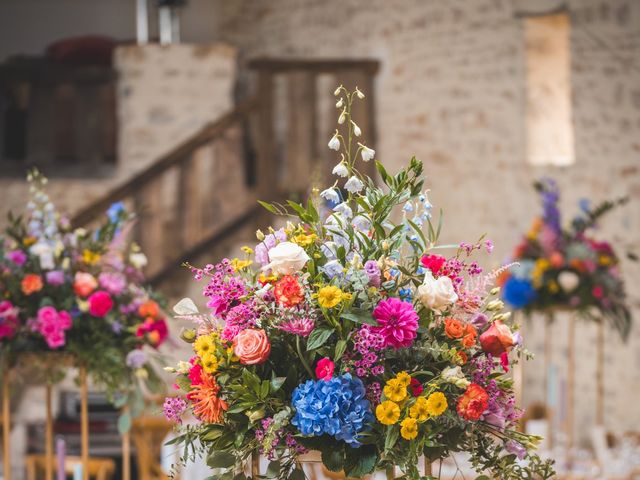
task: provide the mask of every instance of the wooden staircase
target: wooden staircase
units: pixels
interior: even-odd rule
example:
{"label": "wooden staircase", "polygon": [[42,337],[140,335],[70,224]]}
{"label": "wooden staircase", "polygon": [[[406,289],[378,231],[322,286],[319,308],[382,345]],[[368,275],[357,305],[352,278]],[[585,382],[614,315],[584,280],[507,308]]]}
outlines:
{"label": "wooden staircase", "polygon": [[354,112],[354,118],[365,133],[367,144],[375,149],[374,78],[380,65],[374,60],[327,60],[257,59],[248,63],[255,76],[256,94],[242,101],[231,111],[207,125],[190,138],[159,158],[148,167],[76,214],[72,220],[73,226],[85,226],[100,218],[112,203],[121,201],[138,214],[134,237],[149,259],[146,275],[152,284],[161,284],[186,260],[193,260],[243,229],[265,227],[269,219],[256,200],[299,199],[329,174],[336,161],[335,154],[326,147],[335,127],[337,115],[332,92],[339,83],[353,89],[356,85],[368,95]]}

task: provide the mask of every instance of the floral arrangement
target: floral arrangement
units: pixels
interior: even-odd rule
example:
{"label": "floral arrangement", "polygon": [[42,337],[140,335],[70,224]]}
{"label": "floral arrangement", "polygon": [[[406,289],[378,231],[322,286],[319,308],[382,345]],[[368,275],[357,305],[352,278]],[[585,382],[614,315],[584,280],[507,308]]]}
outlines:
{"label": "floral arrangement", "polygon": [[142,268],[146,265],[146,258],[136,245],[130,245],[126,238],[131,228],[132,217],[120,202],[111,206],[102,225],[97,230],[72,229],[67,219],[58,213],[44,190],[46,179],[35,170],[28,175],[31,196],[25,217],[9,214],[9,225],[0,241],[0,352],[6,365],[22,364],[18,360],[29,353],[47,363],[48,381],[53,381],[60,372],[53,368],[47,354],[58,352],[78,366],[83,366],[95,382],[105,385],[110,393],[120,392],[118,403],[134,402],[137,410],[142,408],[142,388],[161,385],[152,367],[146,345],[157,349],[167,337],[167,324],[158,303],[160,297],[143,286]]}
{"label": "floral arrangement", "polygon": [[588,232],[595,229],[600,218],[617,206],[626,202],[626,198],[615,201],[606,201],[592,209],[586,201],[581,201],[581,213],[574,218],[568,227],[563,227],[558,205],[560,194],[557,184],[547,177],[534,185],[540,194],[543,207],[543,215],[533,221],[533,225],[515,249],[513,260],[519,264],[503,274],[503,299],[513,307],[527,311],[560,308],[570,308],[596,320],[608,318],[623,338],[627,337],[631,324],[631,315],[626,303],[626,297],[623,279],[620,270],[620,260],[610,243],[597,240]]}
{"label": "floral arrangement", "polygon": [[[339,126],[328,145],[341,156],[333,171],[339,180],[321,192],[315,189],[308,203],[263,204],[270,212],[288,217],[287,227],[258,234],[255,248],[244,247],[245,256],[198,268],[188,265],[197,280],[204,281],[203,293],[208,311],[200,314],[193,300],[183,299],[173,308],[180,317],[194,320],[196,327],[180,336],[193,347],[193,357],[172,368],[180,394],[165,400],[165,415],[179,424],[190,411],[199,422],[183,426],[174,442],[185,444],[185,459],[205,453],[209,466],[224,469],[219,478],[245,478],[241,468],[255,450],[271,460],[266,477],[304,479],[299,456],[309,450],[319,450],[325,467],[359,478],[376,470],[398,465],[408,478],[421,478],[417,466],[420,455],[432,462],[459,451],[469,452],[474,468],[500,479],[552,478],[551,461],[544,462],[531,452],[539,439],[519,432],[515,426],[522,413],[515,404],[512,380],[505,374],[524,352],[521,340],[492,282],[502,270],[486,273],[471,256],[493,247],[490,241],[437,247],[441,225],[432,224],[432,206],[423,187],[422,164],[415,159],[396,175],[390,175],[378,161],[376,167],[384,185],[380,187],[357,171],[357,160],[371,161],[376,152],[357,140],[362,133],[351,117],[351,105],[363,97],[361,90],[336,89]],[[454,253],[447,258],[435,252],[450,247]],[[403,217],[398,224],[391,219],[397,214]]]}

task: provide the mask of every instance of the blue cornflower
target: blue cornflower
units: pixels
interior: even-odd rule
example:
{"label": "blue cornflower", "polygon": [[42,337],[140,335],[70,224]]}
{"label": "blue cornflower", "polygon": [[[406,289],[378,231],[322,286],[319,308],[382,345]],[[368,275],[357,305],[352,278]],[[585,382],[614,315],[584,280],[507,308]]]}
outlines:
{"label": "blue cornflower", "polygon": [[106,213],[111,223],[119,223],[122,215],[126,210],[124,202],[120,201],[118,202],[114,202],[109,208]]}
{"label": "blue cornflower", "polygon": [[365,397],[366,391],[364,385],[360,379],[348,373],[328,380],[308,381],[300,385],[293,391],[292,404],[296,411],[291,423],[298,428],[303,435],[313,436],[330,435],[338,440],[342,440],[352,447],[357,447],[361,445],[358,439],[358,434],[369,429],[374,419],[369,401]]}
{"label": "blue cornflower", "polygon": [[513,307],[516,308],[523,308],[535,300],[537,296],[537,293],[530,280],[513,277],[510,277],[505,283],[502,290],[503,299]]}

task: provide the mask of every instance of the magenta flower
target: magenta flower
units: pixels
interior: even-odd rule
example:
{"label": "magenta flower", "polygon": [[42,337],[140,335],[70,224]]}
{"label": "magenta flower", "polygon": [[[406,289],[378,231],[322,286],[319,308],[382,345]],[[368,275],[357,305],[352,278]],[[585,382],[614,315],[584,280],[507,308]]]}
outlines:
{"label": "magenta flower", "polygon": [[327,381],[331,379],[333,376],[335,366],[333,361],[328,357],[324,357],[318,361],[316,367],[315,372],[318,379]]}
{"label": "magenta flower", "polygon": [[13,250],[13,251],[6,252],[5,257],[16,265],[21,266],[25,264],[27,260],[27,255],[21,250]]}
{"label": "magenta flower", "polygon": [[416,337],[416,333],[418,326],[418,315],[413,308],[412,304],[393,297],[381,301],[373,311],[373,317],[377,320],[378,326],[373,328],[384,337],[385,346],[390,346],[397,349],[410,346]]}
{"label": "magenta flower", "polygon": [[48,346],[53,349],[61,347],[65,345],[65,331],[72,327],[72,319],[69,313],[63,310],[57,311],[53,306],[46,306],[38,309],[36,324],[36,329],[44,338]]}
{"label": "magenta flower", "polygon": [[290,320],[277,325],[277,328],[286,332],[303,337],[307,337],[312,332],[315,327],[315,323],[314,320],[307,318],[295,318],[297,319]]}

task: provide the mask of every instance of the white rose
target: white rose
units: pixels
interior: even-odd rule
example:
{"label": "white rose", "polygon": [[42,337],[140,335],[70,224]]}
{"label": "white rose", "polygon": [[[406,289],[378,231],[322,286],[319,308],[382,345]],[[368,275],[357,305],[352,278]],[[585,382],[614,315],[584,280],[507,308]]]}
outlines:
{"label": "white rose", "polygon": [[579,276],[575,273],[570,271],[562,271],[558,276],[558,282],[562,289],[566,293],[570,293],[574,291],[578,286],[580,282]]}
{"label": "white rose", "polygon": [[285,241],[280,243],[268,251],[270,262],[264,269],[271,269],[274,274],[280,274],[285,275],[292,274],[301,270],[310,258],[301,247],[294,243]]}
{"label": "white rose", "polygon": [[51,270],[55,268],[54,256],[54,252],[53,248],[49,245],[43,242],[39,242],[30,247],[30,251],[32,254],[38,256],[39,260],[40,266],[43,270]]}
{"label": "white rose", "polygon": [[145,254],[141,252],[136,252],[138,253],[131,253],[129,257],[129,260],[132,265],[138,270],[143,268],[148,264],[148,260]]}
{"label": "white rose", "polygon": [[437,312],[439,312],[457,301],[458,297],[456,293],[452,282],[449,277],[443,276],[435,280],[431,272],[427,272],[423,284],[417,290],[417,297],[420,302],[427,307]]}

